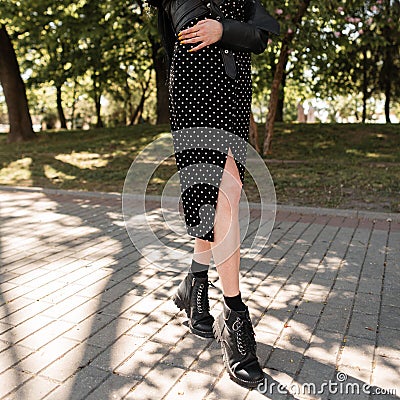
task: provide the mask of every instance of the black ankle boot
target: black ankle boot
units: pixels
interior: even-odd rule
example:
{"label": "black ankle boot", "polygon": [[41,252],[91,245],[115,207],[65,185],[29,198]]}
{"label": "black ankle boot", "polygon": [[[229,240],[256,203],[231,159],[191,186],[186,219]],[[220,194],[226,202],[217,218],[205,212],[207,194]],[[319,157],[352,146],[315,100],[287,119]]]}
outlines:
{"label": "black ankle boot", "polygon": [[187,315],[189,319],[189,327],[192,333],[205,338],[214,338],[213,327],[212,327],[214,320],[213,316],[209,312],[208,287],[208,278],[203,278],[195,277],[190,271],[188,274],[179,286],[177,291],[173,298],[174,303],[177,305],[180,310],[185,309]]}
{"label": "black ankle boot", "polygon": [[223,311],[217,318],[213,325],[214,333],[217,341],[221,343],[224,363],[231,379],[235,382],[243,386],[250,388],[254,388],[264,381],[264,374],[259,364],[256,354],[256,345],[255,336],[247,306],[245,311],[236,311],[229,309],[224,303]]}

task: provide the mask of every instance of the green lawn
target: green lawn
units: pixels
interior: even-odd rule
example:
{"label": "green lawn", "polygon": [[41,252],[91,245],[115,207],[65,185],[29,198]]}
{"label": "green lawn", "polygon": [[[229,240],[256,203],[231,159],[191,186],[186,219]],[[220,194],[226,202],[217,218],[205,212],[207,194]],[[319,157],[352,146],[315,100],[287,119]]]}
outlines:
{"label": "green lawn", "polygon": [[[400,212],[400,129],[397,125],[325,124],[277,124],[273,144],[273,153],[265,160],[274,180],[278,203],[283,204],[330,207],[396,212]],[[0,184],[34,186],[80,190],[121,192],[126,174],[137,153],[161,134],[168,134],[168,125],[157,126],[142,125],[133,127],[82,131],[68,131],[39,133],[39,139],[33,142],[17,144],[6,144],[6,135],[0,135]],[[170,158],[158,168],[149,185],[148,192],[152,194],[161,193],[163,185],[176,170],[174,159]],[[245,188],[250,200],[256,201],[258,197],[256,188],[247,173]],[[264,129],[260,125],[259,132],[261,137]]]}

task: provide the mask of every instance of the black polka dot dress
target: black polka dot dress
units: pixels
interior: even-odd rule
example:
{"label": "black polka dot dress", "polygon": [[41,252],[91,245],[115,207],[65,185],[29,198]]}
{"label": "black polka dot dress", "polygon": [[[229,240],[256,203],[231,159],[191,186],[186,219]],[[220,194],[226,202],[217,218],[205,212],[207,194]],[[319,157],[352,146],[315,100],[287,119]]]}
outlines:
{"label": "black polka dot dress", "polygon": [[[233,153],[242,183],[244,179],[252,91],[251,84],[251,56],[249,52],[233,51],[238,75],[233,79],[226,74],[220,49],[216,43],[194,52],[187,51],[197,45],[181,44],[178,40],[175,44],[169,79],[169,101],[171,125],[175,155],[181,186],[181,196],[187,232],[191,236],[214,242],[214,220],[219,188],[229,147]],[[244,0],[226,0],[220,7],[225,18],[229,18],[244,21]],[[193,20],[184,28],[195,25],[198,20]]]}

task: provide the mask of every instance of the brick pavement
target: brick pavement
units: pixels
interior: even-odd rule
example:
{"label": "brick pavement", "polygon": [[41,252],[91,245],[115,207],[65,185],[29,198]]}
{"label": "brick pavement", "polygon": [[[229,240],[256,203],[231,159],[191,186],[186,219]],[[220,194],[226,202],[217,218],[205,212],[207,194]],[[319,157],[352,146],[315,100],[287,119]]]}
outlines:
{"label": "brick pavement", "polygon": [[[400,264],[400,215],[290,207],[279,207],[273,231],[267,245],[255,256],[248,250],[246,238],[242,247],[242,291],[250,308],[256,331],[259,357],[266,374],[267,387],[250,391],[231,382],[223,368],[220,349],[214,340],[198,338],[188,332],[183,313],[178,313],[170,298],[191,259],[192,237],[178,237],[161,226],[158,234],[165,247],[163,252],[144,241],[142,245],[157,253],[162,269],[142,256],[132,244],[126,232],[121,212],[121,197],[116,194],[85,193],[25,188],[0,187],[0,251],[1,257],[0,326],[0,399],[36,400],[109,399],[227,399],[345,399],[400,398]],[[373,390],[396,389],[398,395],[343,394],[349,382],[362,391],[361,385],[370,384]],[[212,313],[217,314],[221,308],[221,294],[216,272],[213,268],[209,274],[216,287],[210,289]],[[326,388],[319,394],[294,392],[303,384],[319,386],[330,382],[342,394]],[[181,251],[181,259],[168,259],[168,245]],[[160,211],[154,200],[149,209],[157,222]],[[278,383],[291,388],[291,394],[284,394]],[[255,208],[250,225],[254,223],[257,212]]]}

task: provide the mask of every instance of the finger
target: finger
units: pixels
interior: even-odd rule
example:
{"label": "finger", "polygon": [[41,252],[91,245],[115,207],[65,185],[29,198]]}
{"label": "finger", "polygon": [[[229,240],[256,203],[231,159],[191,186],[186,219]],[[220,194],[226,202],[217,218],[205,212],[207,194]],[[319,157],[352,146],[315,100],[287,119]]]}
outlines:
{"label": "finger", "polygon": [[205,38],[198,37],[195,37],[186,39],[179,41],[183,44],[186,44],[202,42],[204,39]]}
{"label": "finger", "polygon": [[180,36],[178,36],[179,40],[186,40],[196,38],[203,36],[200,31],[195,31],[193,32],[188,34],[184,34]]}
{"label": "finger", "polygon": [[194,52],[200,50],[208,45],[208,43],[206,42],[202,42],[201,44],[187,51],[192,52]]}
{"label": "finger", "polygon": [[184,35],[188,35],[189,34],[197,31],[199,29],[195,26],[192,26],[194,27],[188,28],[179,32],[178,36]]}

